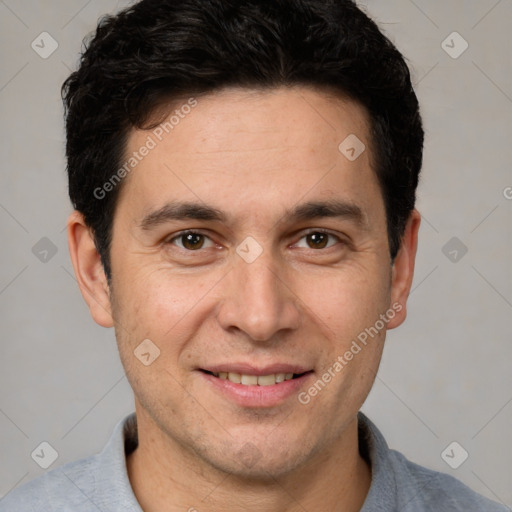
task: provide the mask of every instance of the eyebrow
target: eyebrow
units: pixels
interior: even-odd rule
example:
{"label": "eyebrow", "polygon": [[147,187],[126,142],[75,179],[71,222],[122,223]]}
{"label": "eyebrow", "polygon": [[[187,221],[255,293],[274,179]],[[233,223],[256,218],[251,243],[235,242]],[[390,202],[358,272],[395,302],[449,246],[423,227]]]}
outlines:
{"label": "eyebrow", "polygon": [[146,215],[139,224],[143,230],[151,230],[169,221],[176,220],[191,220],[218,221],[222,222],[226,220],[226,215],[221,211],[217,209],[200,203],[184,202],[176,202],[172,203],[168,203],[162,207]]}
{"label": "eyebrow", "polygon": [[367,227],[367,218],[361,207],[354,203],[343,201],[334,200],[332,201],[313,201],[301,204],[297,206],[292,210],[287,212],[281,222],[285,222],[289,223],[312,220],[322,218],[337,218],[346,219],[353,222],[360,227]]}
{"label": "eyebrow", "polygon": [[[323,218],[340,218],[350,220],[360,227],[367,227],[366,217],[361,207],[351,202],[339,201],[313,201],[301,204],[286,212],[279,222],[283,223],[294,223]],[[150,230],[170,221],[193,220],[226,222],[228,216],[219,209],[201,203],[187,202],[175,202],[166,204],[162,207],[146,215],[139,224],[140,228],[144,230]]]}

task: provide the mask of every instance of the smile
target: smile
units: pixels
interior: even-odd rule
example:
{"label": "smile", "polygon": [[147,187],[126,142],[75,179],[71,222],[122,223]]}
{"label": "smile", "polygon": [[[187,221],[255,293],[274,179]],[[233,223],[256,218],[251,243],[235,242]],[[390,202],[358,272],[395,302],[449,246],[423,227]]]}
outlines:
{"label": "smile", "polygon": [[303,374],[285,373],[280,373],[264,375],[256,375],[242,374],[234,372],[206,372],[220,379],[229,381],[233,383],[240,384],[247,386],[269,386],[281,383],[298,377]]}
{"label": "smile", "polygon": [[302,390],[306,388],[308,383],[314,378],[314,371],[301,367],[281,364],[265,368],[256,368],[240,364],[220,367],[216,368],[202,369],[198,372],[203,378],[205,383],[216,395],[245,408],[264,408],[275,407],[296,396]]}

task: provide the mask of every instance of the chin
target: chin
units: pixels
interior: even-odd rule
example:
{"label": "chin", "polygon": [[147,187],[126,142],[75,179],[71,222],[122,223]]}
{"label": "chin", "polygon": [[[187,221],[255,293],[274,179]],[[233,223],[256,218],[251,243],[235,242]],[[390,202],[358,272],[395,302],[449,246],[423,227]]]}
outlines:
{"label": "chin", "polygon": [[296,469],[298,465],[296,460],[282,460],[278,461],[261,458],[255,462],[243,462],[235,460],[227,461],[216,461],[212,464],[221,470],[242,481],[259,482],[266,484],[271,483],[291,473]]}
{"label": "chin", "polygon": [[[300,467],[305,465],[312,455],[312,451],[303,442],[299,441],[296,446],[287,446],[281,442],[279,446],[269,446],[267,442],[255,443],[248,440],[243,443],[235,443],[215,451],[207,450],[202,454],[203,459],[217,469],[243,480],[260,481],[264,483],[272,482],[291,473]],[[241,449],[234,448],[237,444],[241,445]]]}

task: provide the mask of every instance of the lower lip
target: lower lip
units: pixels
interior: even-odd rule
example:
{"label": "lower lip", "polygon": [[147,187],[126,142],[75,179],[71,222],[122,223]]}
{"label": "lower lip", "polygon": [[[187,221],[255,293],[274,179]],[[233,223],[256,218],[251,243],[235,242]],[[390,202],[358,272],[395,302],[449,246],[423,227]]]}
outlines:
{"label": "lower lip", "polygon": [[281,383],[267,386],[250,385],[246,385],[234,383],[226,379],[222,379],[200,371],[200,373],[207,381],[216,390],[226,397],[240,406],[257,408],[272,407],[279,405],[292,396],[297,396],[300,390],[313,375],[311,371],[294,379],[288,380]]}

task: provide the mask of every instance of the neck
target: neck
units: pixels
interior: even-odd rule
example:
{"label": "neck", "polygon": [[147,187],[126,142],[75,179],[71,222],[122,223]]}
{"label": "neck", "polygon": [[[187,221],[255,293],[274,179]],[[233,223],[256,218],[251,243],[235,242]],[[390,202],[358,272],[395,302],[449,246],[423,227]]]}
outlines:
{"label": "neck", "polygon": [[302,466],[283,476],[257,480],[223,472],[202,461],[198,455],[189,451],[169,438],[154,426],[144,414],[137,414],[139,439],[138,448],[127,457],[128,474],[134,493],[145,512],[172,512],[177,511],[202,512],[206,510],[213,512],[251,510],[257,512],[297,512],[307,510],[334,510],[342,512],[356,512],[361,509],[371,484],[371,470],[359,454],[356,417],[346,428],[335,442],[322,452],[314,455],[307,465]]}

